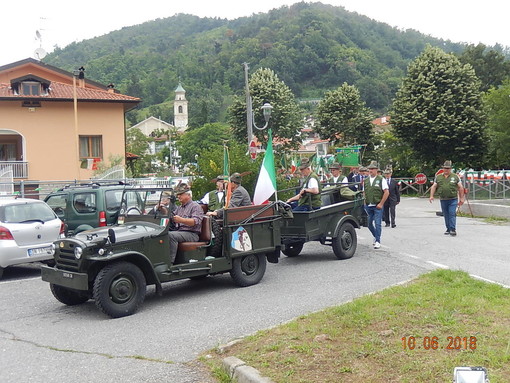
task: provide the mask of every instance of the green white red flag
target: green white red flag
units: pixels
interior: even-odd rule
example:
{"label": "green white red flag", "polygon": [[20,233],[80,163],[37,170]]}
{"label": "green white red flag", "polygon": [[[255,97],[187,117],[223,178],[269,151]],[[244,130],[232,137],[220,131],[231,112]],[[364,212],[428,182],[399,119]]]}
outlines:
{"label": "green white red flag", "polygon": [[276,173],[274,163],[274,156],[272,142],[272,132],[270,128],[268,131],[268,142],[266,150],[259,174],[255,190],[253,201],[255,205],[263,204],[277,191],[276,178]]}

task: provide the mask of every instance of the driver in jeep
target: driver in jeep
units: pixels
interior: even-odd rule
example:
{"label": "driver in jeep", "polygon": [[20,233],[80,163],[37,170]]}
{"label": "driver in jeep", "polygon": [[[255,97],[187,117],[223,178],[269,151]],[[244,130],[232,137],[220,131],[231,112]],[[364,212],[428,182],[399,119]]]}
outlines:
{"label": "driver in jeep", "polygon": [[175,209],[173,217],[171,217],[177,229],[168,232],[170,249],[170,260],[173,265],[177,253],[178,243],[183,242],[197,242],[201,231],[203,215],[202,207],[196,202],[192,200],[191,191],[187,184],[178,184],[174,191],[181,205]]}

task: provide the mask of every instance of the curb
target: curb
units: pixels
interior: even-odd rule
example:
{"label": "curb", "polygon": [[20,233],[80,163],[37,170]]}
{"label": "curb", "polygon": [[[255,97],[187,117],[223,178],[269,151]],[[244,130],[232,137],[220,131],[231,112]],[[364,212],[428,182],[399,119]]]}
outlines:
{"label": "curb", "polygon": [[259,371],[252,367],[247,365],[244,361],[232,356],[223,359],[222,363],[223,367],[230,377],[233,380],[238,383],[274,383],[271,379],[261,376]]}

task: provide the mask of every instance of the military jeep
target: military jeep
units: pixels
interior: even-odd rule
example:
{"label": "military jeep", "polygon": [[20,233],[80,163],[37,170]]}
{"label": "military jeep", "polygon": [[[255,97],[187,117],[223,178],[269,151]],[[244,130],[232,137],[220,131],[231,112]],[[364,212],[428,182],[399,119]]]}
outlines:
{"label": "military jeep", "polygon": [[171,215],[160,215],[153,207],[159,204],[163,190],[134,188],[125,190],[122,199],[118,223],[113,226],[89,230],[55,242],[55,267],[42,267],[42,279],[50,283],[50,289],[57,300],[67,305],[77,305],[93,299],[100,310],[111,317],[120,317],[133,314],[144,301],[147,285],[155,285],[156,291],[161,296],[163,283],[187,278],[200,279],[207,276],[229,272],[235,284],[239,286],[248,286],[258,283],[264,275],[267,261],[277,263],[281,247],[280,230],[282,218],[290,213],[284,203],[226,209],[223,219],[219,222],[207,216],[203,218],[199,242],[180,242],[175,262],[170,264],[168,233],[173,224]]}

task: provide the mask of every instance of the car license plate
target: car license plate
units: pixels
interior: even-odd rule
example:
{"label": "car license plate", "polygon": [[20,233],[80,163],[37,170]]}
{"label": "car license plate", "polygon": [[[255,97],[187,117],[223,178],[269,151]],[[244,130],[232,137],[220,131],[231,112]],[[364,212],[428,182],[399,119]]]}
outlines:
{"label": "car license plate", "polygon": [[51,246],[49,246],[45,247],[32,249],[28,249],[28,256],[48,255],[52,255],[52,251],[53,251]]}

